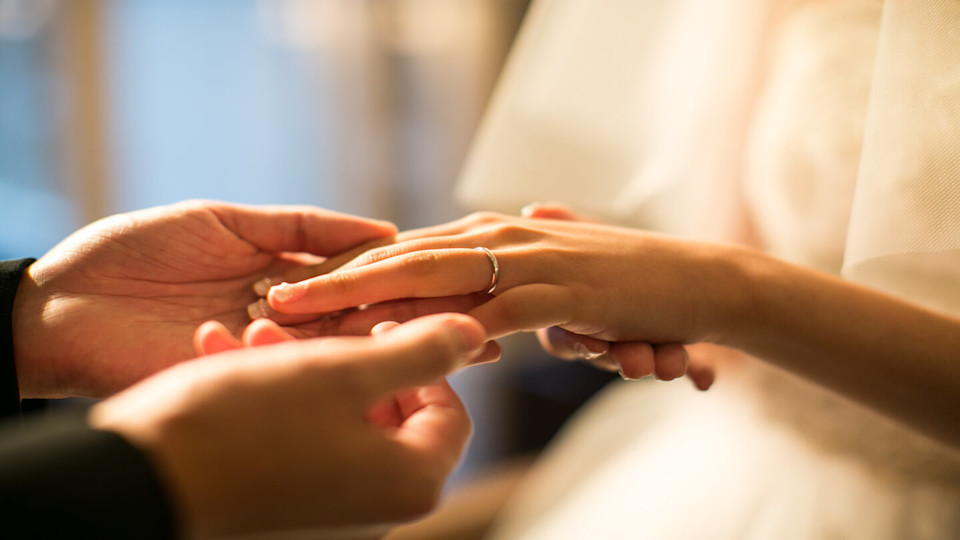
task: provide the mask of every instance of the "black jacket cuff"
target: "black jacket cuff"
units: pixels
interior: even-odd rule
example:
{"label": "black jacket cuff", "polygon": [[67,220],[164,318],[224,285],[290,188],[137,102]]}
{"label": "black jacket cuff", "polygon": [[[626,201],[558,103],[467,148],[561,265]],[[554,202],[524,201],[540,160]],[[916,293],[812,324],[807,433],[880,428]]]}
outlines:
{"label": "black jacket cuff", "polygon": [[14,300],[23,271],[36,259],[21,259],[0,262],[0,418],[20,414],[20,399],[14,355],[12,324],[12,313]]}

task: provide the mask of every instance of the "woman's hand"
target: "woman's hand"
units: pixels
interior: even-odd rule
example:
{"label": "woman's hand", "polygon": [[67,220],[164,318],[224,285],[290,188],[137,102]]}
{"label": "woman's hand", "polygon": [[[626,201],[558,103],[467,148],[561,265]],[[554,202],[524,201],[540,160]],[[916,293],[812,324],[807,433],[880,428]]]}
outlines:
{"label": "woman's hand", "polygon": [[468,312],[482,321],[493,339],[513,332],[557,326],[573,334],[610,342],[643,341],[656,344],[689,343],[719,338],[720,321],[734,316],[738,308],[737,275],[722,264],[735,248],[723,248],[592,223],[578,223],[549,219],[530,219],[477,213],[460,221],[398,235],[398,243],[373,249],[335,273],[271,288],[268,299],[272,308],[285,313],[328,312],[354,306],[406,298],[445,297],[483,292],[490,284],[492,268],[487,255],[472,248],[482,246],[494,251],[500,266],[499,283],[491,299]]}
{"label": "woman's hand", "polygon": [[340,272],[270,289],[270,305],[282,312],[323,311],[405,297],[429,297],[483,291],[491,284],[491,262],[485,253],[472,249],[482,246],[493,250],[499,260],[500,282],[492,298],[470,311],[494,337],[517,331],[557,326],[569,332],[609,342],[688,343],[707,342],[727,346],[812,380],[954,445],[960,445],[957,424],[960,407],[960,365],[955,361],[960,345],[960,322],[956,317],[920,306],[863,286],[742,247],[698,243],[616,227],[552,220],[515,218],[490,214],[477,214],[449,224],[398,235],[398,244],[374,249]]}
{"label": "woman's hand", "polygon": [[117,432],[151,456],[177,503],[188,535],[213,536],[322,527],[339,527],[407,520],[431,510],[470,433],[470,421],[465,409],[442,377],[456,368],[488,359],[483,328],[478,322],[462,315],[447,314],[421,318],[401,326],[385,325],[375,336],[288,341],[290,336],[268,321],[259,321],[245,334],[246,344],[263,346],[243,349],[219,323],[207,324],[197,332],[197,344],[208,351],[224,349],[218,354],[174,366],[93,407],[89,418],[93,427]]}
{"label": "woman's hand", "polygon": [[[536,330],[538,339],[545,350],[560,358],[571,359],[582,359],[600,369],[619,372],[625,379],[635,379],[653,375],[662,380],[672,380],[686,374],[700,391],[709,389],[715,378],[714,363],[704,359],[702,355],[692,355],[684,346],[677,344],[652,344],[644,342],[606,342],[585,336],[574,334],[557,326]],[[533,203],[523,207],[522,217],[598,223],[598,221],[576,213],[562,204],[552,203]]]}
{"label": "woman's hand", "polygon": [[120,215],[101,220],[75,233],[31,266],[24,275],[16,296],[13,314],[14,345],[20,390],[22,397],[102,396],[115,392],[152,373],[192,356],[191,337],[196,326],[209,319],[218,319],[238,333],[248,322],[247,305],[256,298],[250,285],[264,276],[292,266],[291,258],[312,254],[314,260],[339,253],[356,245],[396,233],[393,225],[308,207],[254,207],[212,202],[190,202]]}

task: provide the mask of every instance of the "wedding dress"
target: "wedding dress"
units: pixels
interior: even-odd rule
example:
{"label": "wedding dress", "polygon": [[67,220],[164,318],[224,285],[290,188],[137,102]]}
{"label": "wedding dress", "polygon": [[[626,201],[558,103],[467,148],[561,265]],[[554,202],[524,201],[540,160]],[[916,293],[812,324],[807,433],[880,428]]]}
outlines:
{"label": "wedding dress", "polygon": [[[960,316],[960,2],[949,0],[868,0],[780,3],[758,0],[701,1],[541,0],[533,4],[468,160],[458,192],[472,206],[514,212],[530,201],[556,200],[615,222],[718,241],[731,240],[745,230],[774,255],[883,290],[920,304]],[[629,382],[615,384],[596,397],[562,431],[506,506],[490,537],[497,539],[551,540],[592,538],[721,539],[960,539],[960,453],[827,390],[753,359],[739,370],[720,372],[715,388],[701,394],[685,383]]]}

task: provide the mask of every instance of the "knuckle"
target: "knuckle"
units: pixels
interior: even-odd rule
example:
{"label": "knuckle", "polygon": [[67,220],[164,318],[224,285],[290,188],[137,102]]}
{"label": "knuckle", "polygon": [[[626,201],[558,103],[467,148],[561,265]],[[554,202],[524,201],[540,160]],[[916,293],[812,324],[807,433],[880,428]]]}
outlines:
{"label": "knuckle", "polygon": [[427,251],[419,251],[408,254],[401,258],[400,263],[401,268],[414,273],[429,274],[441,270],[443,262],[443,258],[440,252],[431,250]]}
{"label": "knuckle", "polygon": [[338,272],[327,275],[327,284],[330,288],[332,293],[338,295],[348,294],[355,288],[356,278],[347,272]]}
{"label": "knuckle", "polygon": [[356,258],[356,266],[364,266],[386,260],[401,255],[406,251],[402,245],[396,244],[395,244],[372,249],[362,254]]}
{"label": "knuckle", "polygon": [[523,244],[535,242],[543,238],[544,234],[543,232],[526,223],[520,222],[498,222],[486,226],[481,232],[491,238],[502,244]]}
{"label": "knuckle", "polygon": [[217,207],[221,206],[204,199],[195,198],[193,199],[187,199],[174,204],[173,206],[186,211],[190,211],[209,208]]}
{"label": "knuckle", "polygon": [[475,212],[469,215],[464,219],[466,223],[475,225],[482,224],[488,224],[504,221],[504,216],[493,212],[485,211],[478,211],[480,212]]}

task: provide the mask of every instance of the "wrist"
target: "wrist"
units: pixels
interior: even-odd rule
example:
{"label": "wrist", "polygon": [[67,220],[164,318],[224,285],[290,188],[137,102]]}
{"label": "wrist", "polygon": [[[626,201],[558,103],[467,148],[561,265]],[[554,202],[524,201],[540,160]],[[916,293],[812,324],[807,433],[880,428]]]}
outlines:
{"label": "wrist", "polygon": [[762,296],[762,291],[775,271],[770,264],[775,260],[760,251],[744,247],[724,245],[711,255],[712,260],[703,262],[705,268],[709,268],[715,273],[705,281],[708,285],[708,307],[703,327],[707,330],[703,341],[732,348],[739,348],[743,339],[756,325],[755,319]]}

